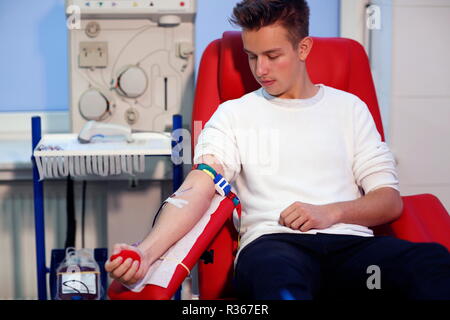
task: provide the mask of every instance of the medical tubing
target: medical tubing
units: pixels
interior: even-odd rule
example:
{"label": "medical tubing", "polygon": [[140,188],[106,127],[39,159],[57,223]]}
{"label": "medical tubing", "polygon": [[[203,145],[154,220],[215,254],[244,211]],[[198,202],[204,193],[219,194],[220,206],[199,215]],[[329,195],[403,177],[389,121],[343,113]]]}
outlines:
{"label": "medical tubing", "polygon": [[156,222],[158,216],[160,212],[167,202],[168,201],[163,201],[155,215],[152,225],[152,229],[153,228]]}
{"label": "medical tubing", "polygon": [[67,231],[66,235],[65,248],[75,247],[76,231],[75,207],[74,200],[74,183],[70,175],[67,178],[67,191],[66,202],[67,224]]}
{"label": "medical tubing", "polygon": [[87,181],[85,180],[83,180],[82,185],[82,201],[81,220],[81,232],[82,248],[85,248],[85,215],[86,201],[86,197]]}

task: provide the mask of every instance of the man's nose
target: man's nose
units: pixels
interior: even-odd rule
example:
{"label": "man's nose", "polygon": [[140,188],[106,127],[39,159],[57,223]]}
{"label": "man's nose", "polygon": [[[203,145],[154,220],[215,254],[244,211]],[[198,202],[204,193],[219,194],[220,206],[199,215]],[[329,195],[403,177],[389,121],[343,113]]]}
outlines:
{"label": "man's nose", "polygon": [[261,77],[268,74],[268,69],[266,59],[263,58],[265,57],[260,57],[262,58],[258,58],[256,64],[256,73],[257,77]]}

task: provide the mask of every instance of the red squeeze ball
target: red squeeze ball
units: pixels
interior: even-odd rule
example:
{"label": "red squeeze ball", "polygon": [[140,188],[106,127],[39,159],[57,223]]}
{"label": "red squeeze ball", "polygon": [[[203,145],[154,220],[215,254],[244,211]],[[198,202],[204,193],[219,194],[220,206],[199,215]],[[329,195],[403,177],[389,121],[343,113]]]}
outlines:
{"label": "red squeeze ball", "polygon": [[136,252],[132,250],[121,250],[119,253],[111,256],[110,261],[112,261],[120,256],[124,259],[121,261],[124,261],[129,258],[132,258],[132,260],[136,260],[140,262],[141,262],[141,258],[139,254]]}

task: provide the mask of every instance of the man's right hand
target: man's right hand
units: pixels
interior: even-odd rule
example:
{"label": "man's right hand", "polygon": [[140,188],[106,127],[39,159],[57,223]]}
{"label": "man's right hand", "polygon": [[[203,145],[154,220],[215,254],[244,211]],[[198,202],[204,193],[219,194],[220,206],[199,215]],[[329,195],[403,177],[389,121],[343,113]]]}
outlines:
{"label": "man's right hand", "polygon": [[133,261],[130,257],[124,261],[122,257],[120,256],[116,258],[112,261],[108,260],[105,265],[105,270],[109,273],[111,278],[120,282],[127,285],[132,285],[141,280],[146,274],[150,266],[150,262],[145,256],[138,248],[125,244],[115,244],[113,250],[113,255],[120,253],[120,251],[125,250],[129,250],[137,252],[141,259],[141,263],[137,260]]}

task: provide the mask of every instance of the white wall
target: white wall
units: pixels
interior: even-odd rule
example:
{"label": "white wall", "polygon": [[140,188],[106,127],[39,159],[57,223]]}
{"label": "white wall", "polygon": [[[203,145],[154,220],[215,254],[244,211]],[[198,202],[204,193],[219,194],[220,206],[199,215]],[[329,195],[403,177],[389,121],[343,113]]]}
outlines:
{"label": "white wall", "polygon": [[450,28],[450,1],[444,0],[394,0],[392,8],[392,87],[389,134],[392,148],[398,160],[398,167],[402,194],[432,193],[438,196],[450,213],[450,143],[448,139],[450,132],[449,122],[450,118],[450,61],[449,57],[450,45],[448,32]]}
{"label": "white wall", "polygon": [[[447,123],[450,118],[450,80],[448,76],[450,65],[448,54],[450,47],[447,34],[450,29],[450,0],[342,0],[341,11],[341,36],[355,39],[366,46],[370,61],[387,142],[396,159],[402,195],[429,193],[436,195],[450,213],[450,146],[445,137],[450,136],[450,128]],[[365,2],[379,6],[381,10],[381,28],[370,30],[370,37],[366,37],[368,33],[364,14]]]}

